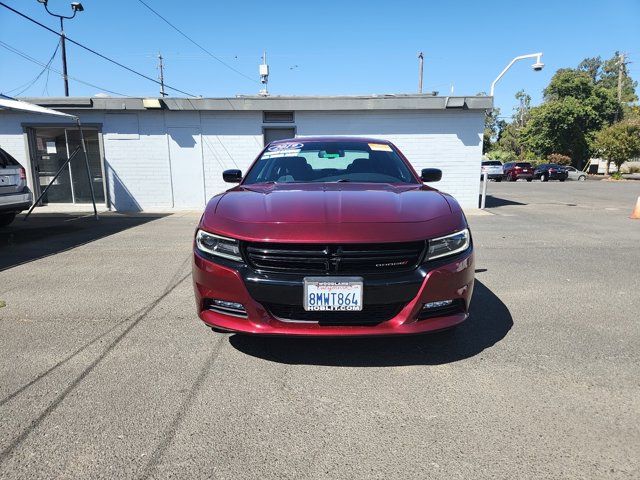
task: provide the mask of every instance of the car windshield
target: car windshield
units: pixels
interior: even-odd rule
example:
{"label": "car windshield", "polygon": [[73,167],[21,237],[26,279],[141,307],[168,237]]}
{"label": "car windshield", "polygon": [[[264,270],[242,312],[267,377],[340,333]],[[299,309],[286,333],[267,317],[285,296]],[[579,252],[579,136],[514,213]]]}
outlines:
{"label": "car windshield", "polygon": [[502,166],[502,163],[499,161],[483,161],[482,164],[484,166]]}
{"label": "car windshield", "polygon": [[302,139],[299,141],[273,144],[267,148],[246,175],[243,184],[268,183],[319,183],[342,182],[388,183],[419,183],[398,153],[389,144],[370,142],[306,142]]}

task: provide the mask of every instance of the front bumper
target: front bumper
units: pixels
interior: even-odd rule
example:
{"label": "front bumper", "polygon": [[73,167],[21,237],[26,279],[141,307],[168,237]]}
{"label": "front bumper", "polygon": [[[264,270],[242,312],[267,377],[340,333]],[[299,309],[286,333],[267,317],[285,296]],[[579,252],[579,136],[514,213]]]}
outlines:
{"label": "front bumper", "polygon": [[[326,325],[321,322],[283,320],[273,316],[265,305],[272,303],[301,305],[303,297],[303,276],[259,274],[248,267],[223,260],[205,258],[194,251],[193,280],[198,314],[206,324],[219,329],[250,334],[318,336],[356,336],[414,334],[440,330],[452,327],[462,322],[467,318],[474,280],[474,257],[472,248],[453,258],[424,264],[412,272],[387,276],[364,276],[364,304],[402,303],[403,307],[396,315],[385,321],[371,325],[351,325],[347,320],[339,325]],[[453,313],[422,319],[417,319],[425,303],[451,299],[460,303],[461,308]],[[209,298],[241,303],[248,313],[245,317],[217,312],[207,308],[206,303]]]}

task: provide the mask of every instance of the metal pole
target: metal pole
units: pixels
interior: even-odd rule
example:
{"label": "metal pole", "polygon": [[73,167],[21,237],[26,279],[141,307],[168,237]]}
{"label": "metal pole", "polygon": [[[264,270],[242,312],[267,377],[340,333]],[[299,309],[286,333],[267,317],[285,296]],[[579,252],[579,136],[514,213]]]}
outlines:
{"label": "metal pole", "polygon": [[510,69],[513,64],[520,60],[528,58],[536,58],[539,63],[543,53],[541,52],[536,53],[518,56],[513,59],[503,70],[498,76],[492,83],[490,89],[490,96],[494,96],[494,91],[496,83],[500,80],[505,73]]}
{"label": "metal pole", "polygon": [[35,200],[25,216],[23,220],[26,220],[33,210],[38,204],[43,197],[44,197],[48,190],[50,188],[61,173],[75,156],[80,149],[80,146],[77,146],[67,160],[61,166],[54,176],[50,181],[46,188],[42,191],[38,198]]}
{"label": "metal pole", "polygon": [[424,59],[423,52],[419,52],[418,54],[419,64],[419,75],[418,92],[420,95],[423,91],[423,73]]}
{"label": "metal pole", "polygon": [[488,179],[488,172],[484,172],[483,175],[483,184],[481,200],[481,204],[480,209],[485,209],[486,198],[486,194]]}
{"label": "metal pole", "polygon": [[63,22],[63,17],[60,17],[61,41],[61,52],[63,67],[63,77],[64,83],[65,97],[69,97],[69,88],[67,72],[66,44],[65,37]]}
{"label": "metal pole", "polygon": [[78,129],[80,134],[81,146],[84,154],[87,176],[89,183],[92,200],[95,219],[97,220],[99,219],[96,206],[94,189],[90,169],[86,147],[83,132],[79,118],[75,121],[77,121]]}
{"label": "metal pole", "polygon": [[[625,58],[624,52],[619,55],[618,73],[617,92],[617,97],[618,103],[622,103],[622,86],[623,70]],[[615,113],[615,117],[614,121],[618,122],[619,112],[619,106]]]}
{"label": "metal pole", "polygon": [[163,98],[164,97],[168,95],[165,93],[164,81],[163,66],[163,58],[160,52],[158,53],[159,67],[159,79],[161,87],[160,94]]}

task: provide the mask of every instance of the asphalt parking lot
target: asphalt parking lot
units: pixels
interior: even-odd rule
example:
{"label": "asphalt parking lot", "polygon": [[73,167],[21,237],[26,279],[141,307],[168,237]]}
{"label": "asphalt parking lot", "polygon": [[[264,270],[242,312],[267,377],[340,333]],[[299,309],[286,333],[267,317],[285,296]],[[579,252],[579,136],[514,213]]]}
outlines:
{"label": "asphalt parking lot", "polygon": [[191,236],[198,214],[150,215],[105,214],[99,222],[76,215],[36,215],[28,222],[16,222],[0,235],[0,327],[0,477],[7,478],[462,478],[639,478],[640,469],[640,221],[627,218],[640,192],[640,182],[490,183],[487,215],[470,217],[477,253],[477,281],[470,320],[454,334],[382,339],[272,339],[213,334],[196,318],[190,275]]}

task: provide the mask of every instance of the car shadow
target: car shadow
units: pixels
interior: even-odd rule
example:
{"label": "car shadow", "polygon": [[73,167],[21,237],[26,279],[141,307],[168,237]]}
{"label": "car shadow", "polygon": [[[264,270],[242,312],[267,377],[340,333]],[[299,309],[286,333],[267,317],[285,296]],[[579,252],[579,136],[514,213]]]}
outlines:
{"label": "car shadow", "polygon": [[23,222],[24,215],[19,215],[10,225],[0,229],[0,271],[31,261],[71,249],[76,247],[122,231],[166,216],[166,214],[121,214],[113,212],[99,213],[99,220],[85,213],[39,213],[31,216]]}
{"label": "car shadow", "polygon": [[452,332],[435,333],[422,335],[393,337],[331,338],[304,338],[252,336],[236,334],[229,337],[229,343],[238,350],[248,355],[279,363],[292,364],[356,367],[375,367],[446,364],[472,357],[497,343],[505,337],[513,325],[512,317],[507,307],[493,292],[476,279],[469,319]]}

